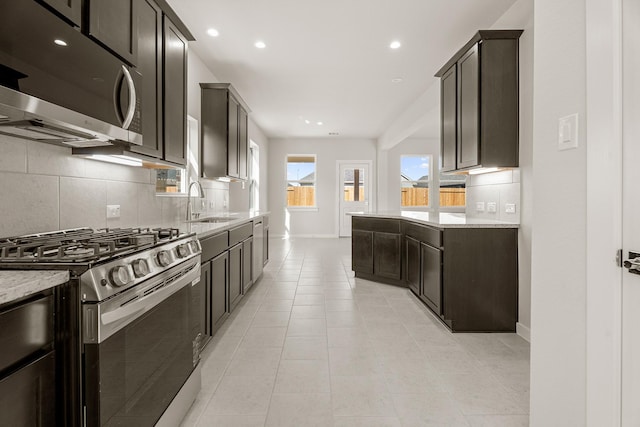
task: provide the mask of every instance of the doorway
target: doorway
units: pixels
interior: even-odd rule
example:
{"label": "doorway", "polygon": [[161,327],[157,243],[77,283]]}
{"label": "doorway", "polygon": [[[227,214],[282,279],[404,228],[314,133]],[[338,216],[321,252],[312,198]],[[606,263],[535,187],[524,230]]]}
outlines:
{"label": "doorway", "polygon": [[371,161],[338,161],[338,187],[337,192],[339,199],[338,207],[339,225],[339,237],[351,237],[351,217],[350,213],[357,212],[369,212],[371,204]]}

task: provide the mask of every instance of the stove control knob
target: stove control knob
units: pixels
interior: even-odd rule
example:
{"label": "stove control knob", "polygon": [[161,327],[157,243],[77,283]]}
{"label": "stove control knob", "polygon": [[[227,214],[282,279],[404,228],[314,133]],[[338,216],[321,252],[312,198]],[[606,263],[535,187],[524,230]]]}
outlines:
{"label": "stove control knob", "polygon": [[145,276],[150,273],[150,271],[149,266],[146,260],[147,259],[139,258],[141,259],[137,259],[132,262],[132,266],[134,273],[135,276],[139,278]]}
{"label": "stove control knob", "polygon": [[171,258],[168,251],[164,250],[158,252],[157,257],[157,261],[160,266],[165,267],[166,267],[171,264]]}
{"label": "stove control knob", "polygon": [[192,241],[189,243],[191,250],[192,253],[196,253],[199,252],[199,247],[197,242],[196,241]]}
{"label": "stove control knob", "polygon": [[126,286],[128,284],[132,281],[132,279],[128,269],[124,266],[117,266],[110,269],[109,276],[111,284],[118,287]]}
{"label": "stove control knob", "polygon": [[184,258],[189,255],[189,249],[187,245],[186,244],[182,244],[178,246],[177,247],[177,254],[179,258]]}

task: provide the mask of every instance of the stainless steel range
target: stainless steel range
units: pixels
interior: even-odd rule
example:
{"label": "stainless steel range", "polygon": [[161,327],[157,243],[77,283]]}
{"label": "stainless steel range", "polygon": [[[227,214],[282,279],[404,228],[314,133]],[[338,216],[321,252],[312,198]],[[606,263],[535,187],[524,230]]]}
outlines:
{"label": "stainless steel range", "polygon": [[[69,318],[66,333],[79,335],[78,346],[80,368],[78,402],[80,424],[88,426],[111,425],[151,426],[157,423],[175,424],[188,408],[174,407],[177,393],[194,395],[200,387],[199,371],[194,371],[199,361],[199,345],[201,326],[199,322],[199,292],[193,288],[200,280],[200,245],[194,234],[182,234],[176,229],[167,228],[101,229],[80,228],[69,230],[0,239],[0,268],[25,269],[68,269],[78,290],[77,322]],[[72,343],[66,358],[74,359]],[[74,370],[72,361],[66,370]]]}

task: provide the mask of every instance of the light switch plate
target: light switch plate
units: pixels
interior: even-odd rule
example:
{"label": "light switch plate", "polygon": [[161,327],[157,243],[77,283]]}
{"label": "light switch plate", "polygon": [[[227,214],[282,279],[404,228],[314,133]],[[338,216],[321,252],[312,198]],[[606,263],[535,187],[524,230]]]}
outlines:
{"label": "light switch plate", "polygon": [[487,212],[492,213],[496,213],[497,211],[497,203],[495,202],[488,202],[487,205]]}
{"label": "light switch plate", "polygon": [[506,203],[505,206],[505,212],[513,214],[516,213],[516,204],[514,203]]}
{"label": "light switch plate", "polygon": [[120,205],[107,205],[107,219],[120,218]]}
{"label": "light switch plate", "polygon": [[578,147],[578,113],[559,118],[558,131],[558,150],[562,151],[563,150],[574,149]]}
{"label": "light switch plate", "polygon": [[476,202],[476,211],[479,212],[484,212],[485,210],[485,203],[483,202]]}

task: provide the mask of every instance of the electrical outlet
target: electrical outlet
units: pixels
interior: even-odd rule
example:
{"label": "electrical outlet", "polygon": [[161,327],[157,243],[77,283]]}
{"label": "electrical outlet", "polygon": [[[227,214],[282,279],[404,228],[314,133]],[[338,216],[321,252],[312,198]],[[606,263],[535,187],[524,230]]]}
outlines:
{"label": "electrical outlet", "polygon": [[516,212],[516,204],[514,203],[506,203],[505,206],[505,211],[506,213],[515,214]]}
{"label": "electrical outlet", "polygon": [[487,205],[487,212],[492,213],[496,213],[497,211],[497,203],[495,202],[488,202]]}
{"label": "electrical outlet", "polygon": [[107,205],[107,209],[106,214],[108,219],[120,218],[120,205]]}
{"label": "electrical outlet", "polygon": [[209,201],[209,209],[213,209],[215,208],[214,201]]}
{"label": "electrical outlet", "polygon": [[483,202],[476,202],[476,211],[479,212],[484,212],[485,210],[485,203]]}

